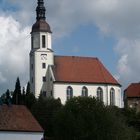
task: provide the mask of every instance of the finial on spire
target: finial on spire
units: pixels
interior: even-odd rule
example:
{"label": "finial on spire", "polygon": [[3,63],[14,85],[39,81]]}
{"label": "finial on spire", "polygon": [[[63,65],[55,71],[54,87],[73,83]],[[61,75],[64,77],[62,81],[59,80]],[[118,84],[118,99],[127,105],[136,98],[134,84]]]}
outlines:
{"label": "finial on spire", "polygon": [[45,20],[46,19],[45,14],[46,9],[45,9],[44,5],[44,1],[42,0],[38,0],[38,5],[36,9],[36,13],[37,15],[36,19],[37,21],[41,20]]}

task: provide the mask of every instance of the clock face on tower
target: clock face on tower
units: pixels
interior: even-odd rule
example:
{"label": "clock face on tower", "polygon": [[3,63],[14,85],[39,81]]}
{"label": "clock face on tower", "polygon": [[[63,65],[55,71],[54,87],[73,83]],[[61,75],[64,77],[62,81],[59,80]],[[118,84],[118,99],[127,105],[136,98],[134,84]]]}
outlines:
{"label": "clock face on tower", "polygon": [[41,54],[41,60],[47,60],[47,54]]}

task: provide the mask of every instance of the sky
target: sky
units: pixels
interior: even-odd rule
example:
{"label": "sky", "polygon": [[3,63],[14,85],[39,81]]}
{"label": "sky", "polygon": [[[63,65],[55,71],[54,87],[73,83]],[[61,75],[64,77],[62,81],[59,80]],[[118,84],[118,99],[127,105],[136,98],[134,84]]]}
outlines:
{"label": "sky", "polygon": [[[122,85],[122,89],[124,89],[131,83],[140,82],[139,72],[140,73],[140,14],[140,1],[136,0],[75,0],[44,0],[46,9],[46,21],[50,24],[52,32],[53,32],[52,37],[52,47],[56,55],[70,55],[83,56],[98,57],[106,67],[112,74],[120,83]],[[19,77],[21,82],[21,86],[25,86],[29,79],[29,54],[31,46],[30,43],[30,34],[32,25],[36,22],[36,15],[35,11],[37,4],[37,0],[0,0],[0,95],[8,89],[13,90],[15,85],[16,78]]]}

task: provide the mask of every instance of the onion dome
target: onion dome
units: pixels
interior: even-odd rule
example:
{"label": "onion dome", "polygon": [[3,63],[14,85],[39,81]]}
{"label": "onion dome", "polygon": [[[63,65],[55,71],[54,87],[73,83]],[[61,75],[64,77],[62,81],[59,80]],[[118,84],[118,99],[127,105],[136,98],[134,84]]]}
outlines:
{"label": "onion dome", "polygon": [[36,9],[36,22],[32,27],[32,32],[38,32],[42,31],[43,32],[47,32],[52,33],[49,25],[46,21],[45,12],[46,10],[44,6],[44,1],[42,0],[38,0],[38,5]]}

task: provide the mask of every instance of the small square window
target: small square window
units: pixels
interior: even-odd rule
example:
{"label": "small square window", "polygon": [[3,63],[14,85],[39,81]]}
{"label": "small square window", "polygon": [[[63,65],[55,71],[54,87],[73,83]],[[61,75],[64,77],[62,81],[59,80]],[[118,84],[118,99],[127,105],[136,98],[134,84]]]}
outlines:
{"label": "small square window", "polygon": [[45,69],[46,67],[46,63],[42,63],[42,68]]}
{"label": "small square window", "polygon": [[46,83],[46,77],[44,75],[42,79],[44,83],[45,81]]}

